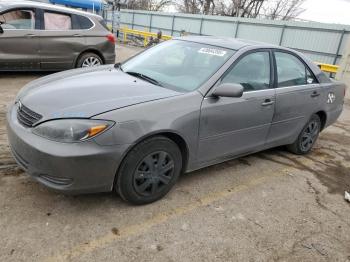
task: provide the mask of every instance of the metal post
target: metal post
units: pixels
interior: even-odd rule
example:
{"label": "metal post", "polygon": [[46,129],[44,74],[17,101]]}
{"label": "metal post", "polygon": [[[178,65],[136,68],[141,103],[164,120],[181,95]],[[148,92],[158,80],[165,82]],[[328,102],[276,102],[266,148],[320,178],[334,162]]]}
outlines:
{"label": "metal post", "polygon": [[117,16],[116,26],[117,28],[117,38],[119,37],[120,25],[120,16],[121,18],[120,9],[120,0],[116,0],[115,3],[116,1]]}
{"label": "metal post", "polygon": [[134,29],[134,11],[132,14],[132,29]]}
{"label": "metal post", "polygon": [[338,57],[342,42],[343,42],[343,40],[345,33],[346,30],[344,28],[343,31],[342,31],[340,39],[338,45],[337,49],[333,62],[333,64],[337,64],[336,63]]}
{"label": "metal post", "polygon": [[202,17],[200,22],[200,26],[199,35],[202,35],[202,31],[203,21],[203,17]]}
{"label": "metal post", "polygon": [[282,43],[284,34],[286,26],[287,25],[283,25],[283,26],[280,37],[279,44],[280,46]]}
{"label": "metal post", "polygon": [[115,3],[113,3],[112,10],[112,32],[113,34],[115,30],[114,26],[115,28]]}
{"label": "metal post", "polygon": [[150,14],[150,18],[149,31],[150,33],[152,30],[152,22],[153,14]]}
{"label": "metal post", "polygon": [[239,21],[237,21],[236,24],[236,28],[234,36],[234,38],[237,38],[239,26]]}
{"label": "metal post", "polygon": [[174,26],[175,19],[175,15],[173,15],[172,20],[172,25],[171,32],[171,36],[173,36]]}

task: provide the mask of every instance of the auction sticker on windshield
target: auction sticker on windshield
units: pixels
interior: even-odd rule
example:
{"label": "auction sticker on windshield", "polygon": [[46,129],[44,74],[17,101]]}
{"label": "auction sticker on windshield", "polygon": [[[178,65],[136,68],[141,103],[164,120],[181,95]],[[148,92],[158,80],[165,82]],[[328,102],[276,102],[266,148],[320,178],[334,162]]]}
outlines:
{"label": "auction sticker on windshield", "polygon": [[219,56],[221,57],[224,56],[227,52],[223,50],[211,48],[202,48],[197,51],[200,53],[212,55]]}

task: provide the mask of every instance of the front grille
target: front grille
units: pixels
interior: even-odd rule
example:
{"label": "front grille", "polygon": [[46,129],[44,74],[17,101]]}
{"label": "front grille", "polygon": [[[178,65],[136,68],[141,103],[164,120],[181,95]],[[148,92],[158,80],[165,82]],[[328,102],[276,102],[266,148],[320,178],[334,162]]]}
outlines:
{"label": "front grille", "polygon": [[42,118],[42,115],[39,114],[31,110],[30,109],[19,102],[18,105],[17,114],[17,118],[19,122],[23,125],[27,127],[31,127],[36,123]]}

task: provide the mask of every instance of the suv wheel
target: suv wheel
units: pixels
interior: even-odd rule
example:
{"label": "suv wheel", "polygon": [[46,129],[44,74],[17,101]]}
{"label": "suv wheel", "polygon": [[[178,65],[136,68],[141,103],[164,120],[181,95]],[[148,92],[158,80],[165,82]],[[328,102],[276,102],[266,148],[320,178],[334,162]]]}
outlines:
{"label": "suv wheel", "polygon": [[77,63],[77,68],[81,68],[97,66],[102,65],[103,63],[102,59],[97,55],[93,53],[85,53],[87,54],[83,54],[79,59]]}
{"label": "suv wheel", "polygon": [[317,139],[321,129],[321,123],[320,119],[318,115],[314,114],[310,119],[301,132],[298,137],[296,141],[292,144],[287,146],[288,150],[292,152],[293,153],[301,155],[302,154],[306,154],[310,152]]}
{"label": "suv wheel", "polygon": [[179,148],[173,141],[165,137],[157,136],[144,141],[134,147],[127,155],[123,161],[118,172],[115,190],[118,192],[122,199],[134,204],[147,204],[158,200],[167,194],[177,181],[182,169],[182,156]]}

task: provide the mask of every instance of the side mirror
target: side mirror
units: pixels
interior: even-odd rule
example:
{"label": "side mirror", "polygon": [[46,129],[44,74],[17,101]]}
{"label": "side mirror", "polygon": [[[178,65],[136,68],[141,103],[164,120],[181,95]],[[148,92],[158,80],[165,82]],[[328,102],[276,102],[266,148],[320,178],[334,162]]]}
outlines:
{"label": "side mirror", "polygon": [[244,89],[242,85],[241,84],[233,83],[226,83],[218,85],[212,94],[213,95],[219,97],[240,97],[243,95],[243,91]]}

